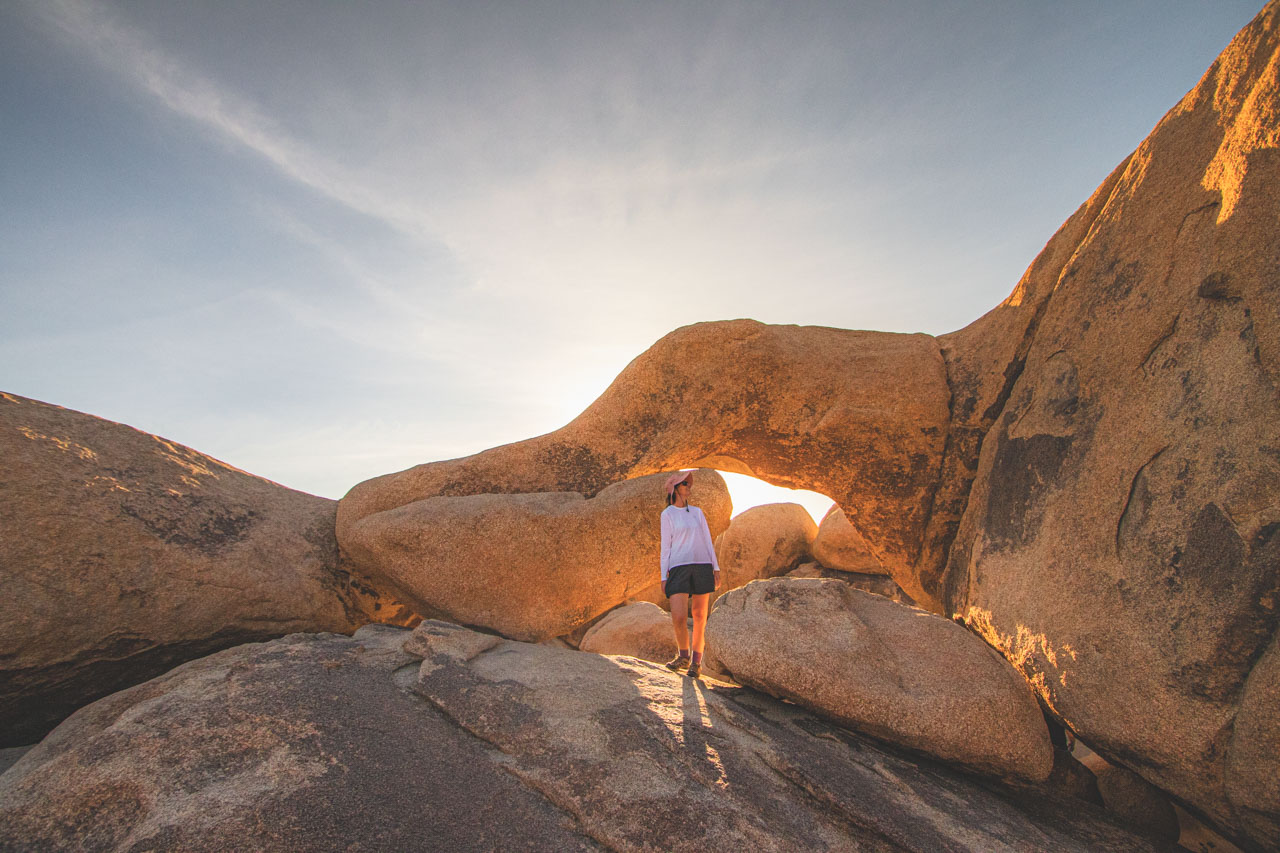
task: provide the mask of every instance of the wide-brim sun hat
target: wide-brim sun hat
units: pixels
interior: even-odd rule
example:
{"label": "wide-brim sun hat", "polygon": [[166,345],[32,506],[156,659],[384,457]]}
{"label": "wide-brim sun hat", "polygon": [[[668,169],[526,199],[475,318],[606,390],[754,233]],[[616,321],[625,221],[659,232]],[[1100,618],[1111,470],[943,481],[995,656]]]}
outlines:
{"label": "wide-brim sun hat", "polygon": [[694,469],[686,469],[673,474],[666,480],[666,492],[668,496],[672,495],[676,486],[687,481],[691,486],[694,472]]}

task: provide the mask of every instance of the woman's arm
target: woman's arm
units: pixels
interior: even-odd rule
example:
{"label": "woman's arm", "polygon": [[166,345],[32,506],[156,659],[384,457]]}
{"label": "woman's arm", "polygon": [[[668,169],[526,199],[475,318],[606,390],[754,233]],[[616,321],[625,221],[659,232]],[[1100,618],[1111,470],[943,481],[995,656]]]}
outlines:
{"label": "woman's arm", "polygon": [[710,535],[709,527],[705,517],[700,508],[698,509],[701,525],[702,538],[711,556],[711,563],[715,572],[720,571],[713,541]]}
{"label": "woman's arm", "polygon": [[672,542],[671,526],[668,513],[664,511],[660,517],[661,537],[660,560],[660,576],[663,583],[667,580],[670,564],[670,554]]}

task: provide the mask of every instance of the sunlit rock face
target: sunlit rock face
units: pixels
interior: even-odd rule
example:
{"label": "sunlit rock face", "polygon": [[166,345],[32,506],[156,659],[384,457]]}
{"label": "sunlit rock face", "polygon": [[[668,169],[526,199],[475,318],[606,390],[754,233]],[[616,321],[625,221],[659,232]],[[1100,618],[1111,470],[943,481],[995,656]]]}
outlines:
{"label": "sunlit rock face", "polygon": [[[1280,846],[1279,750],[1259,751],[1260,733],[1280,730],[1274,671],[1258,663],[1276,634],[1280,586],[1280,215],[1280,6],[1272,2],[1230,45],[1195,88],[1171,111],[1090,203],[1096,209],[1054,281],[1032,280],[1024,298],[1038,304],[1021,366],[983,444],[975,481],[953,548],[944,587],[948,610],[963,615],[1024,670],[1052,709],[1091,745],[1255,844]],[[997,312],[949,343],[966,354],[1003,321]]]}
{"label": "sunlit rock face", "polygon": [[[858,527],[883,564],[911,589],[945,444],[949,394],[939,344],[930,336],[840,330],[822,327],[772,326],[748,320],[696,324],[673,331],[632,362],[585,412],[561,430],[457,460],[432,463],[360,483],[339,503],[338,542],[347,550],[353,527],[367,517],[437,496],[568,491],[593,495],[609,484],[647,474],[700,465],[755,476],[778,485],[809,489],[831,496],[858,518]],[[365,571],[378,572],[377,564],[360,562]]]}
{"label": "sunlit rock face", "polygon": [[651,602],[635,602],[611,611],[593,625],[585,634],[579,646],[582,651],[601,654],[634,656],[648,661],[664,663],[672,659],[678,652],[670,614]]}
{"label": "sunlit rock face", "polygon": [[0,746],[33,743],[74,709],[108,693],[146,680],[181,662],[233,645],[299,631],[354,629],[372,618],[404,616],[396,605],[340,569],[333,529],[336,504],[253,476],[183,446],[111,421],[10,394],[0,394],[0,584]]}
{"label": "sunlit rock face", "polygon": [[306,633],[220,652],[88,706],[74,715],[0,778],[0,820],[6,845],[25,850],[497,850],[844,851],[1035,850],[1152,853],[1152,845],[1124,830],[1097,806],[980,784],[948,767],[896,753],[798,708],[748,690],[695,682],[649,663],[511,641],[430,620],[412,631],[369,625],[352,637]]}
{"label": "sunlit rock face", "polygon": [[[660,474],[613,484],[589,498],[569,491],[428,498],[366,517],[348,528],[344,549],[358,565],[375,567],[380,581],[390,585],[420,612],[491,629],[518,640],[536,641],[567,634],[631,597],[659,577],[660,515],[666,506],[665,475]],[[727,528],[732,505],[723,478],[713,470],[696,471],[693,500],[703,511],[713,536]]]}
{"label": "sunlit rock face", "polygon": [[822,519],[811,546],[812,557],[824,567],[841,571],[865,574],[884,574],[884,569],[871,552],[861,534],[837,505],[833,505]]}
{"label": "sunlit rock face", "polygon": [[753,507],[735,516],[726,530],[716,541],[716,553],[722,572],[722,589],[713,595],[713,600],[721,593],[744,585],[752,580],[774,577],[792,570],[809,558],[811,544],[818,530],[805,507],[792,503],[776,503]]}
{"label": "sunlit rock face", "polygon": [[1054,759],[1045,720],[1025,680],[994,650],[953,621],[856,589],[838,580],[779,578],[751,583],[724,596],[713,611],[708,624],[708,643],[714,647],[721,667],[739,682],[809,707],[854,729],[990,775],[1040,783],[1048,778]]}

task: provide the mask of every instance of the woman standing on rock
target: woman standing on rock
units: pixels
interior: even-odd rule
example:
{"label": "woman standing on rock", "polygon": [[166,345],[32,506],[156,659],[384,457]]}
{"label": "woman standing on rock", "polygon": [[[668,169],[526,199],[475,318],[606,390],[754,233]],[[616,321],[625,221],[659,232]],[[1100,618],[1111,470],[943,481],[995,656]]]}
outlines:
{"label": "woman standing on rock", "polygon": [[[698,678],[700,674],[710,593],[719,588],[721,576],[707,522],[700,508],[688,504],[693,478],[693,471],[681,471],[672,475],[666,483],[668,505],[661,515],[661,576],[664,593],[669,600],[672,621],[679,653],[666,667],[677,672],[687,670],[691,677]],[[693,619],[692,645],[688,634],[686,620],[691,606]]]}

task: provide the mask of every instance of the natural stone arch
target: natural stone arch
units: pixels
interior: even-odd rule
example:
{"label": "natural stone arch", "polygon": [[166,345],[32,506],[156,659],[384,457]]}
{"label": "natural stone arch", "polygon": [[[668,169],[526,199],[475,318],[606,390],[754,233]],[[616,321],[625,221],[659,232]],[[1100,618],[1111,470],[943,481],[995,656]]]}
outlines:
{"label": "natural stone arch", "polygon": [[936,339],[928,335],[843,330],[824,327],[773,326],[745,320],[696,324],[672,332],[634,360],[590,407],[561,430],[459,459],[426,464],[358,484],[339,504],[339,543],[352,540],[355,527],[371,516],[436,496],[571,491],[592,495],[611,484],[652,473],[686,467],[708,467],[752,476],[776,485],[808,489],[832,496],[856,523],[879,558],[914,598],[933,601],[914,579],[947,439],[950,396],[943,358]]}

